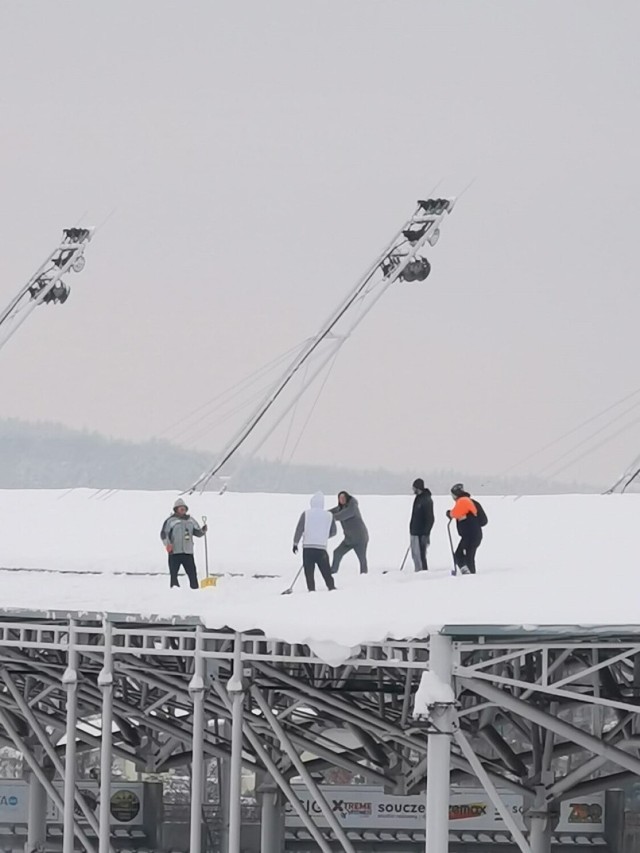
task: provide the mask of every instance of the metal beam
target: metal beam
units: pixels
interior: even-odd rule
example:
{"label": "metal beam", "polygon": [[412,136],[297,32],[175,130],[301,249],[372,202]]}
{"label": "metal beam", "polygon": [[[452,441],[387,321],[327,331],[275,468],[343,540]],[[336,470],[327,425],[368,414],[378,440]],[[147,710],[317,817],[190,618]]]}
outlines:
{"label": "metal beam", "polygon": [[[270,756],[260,740],[247,722],[243,722],[243,732],[260,761],[280,788],[305,827],[323,853],[332,853],[332,848],[303,807],[289,783]],[[231,714],[232,704],[220,683],[214,682],[213,686]]]}
{"label": "metal beam", "polygon": [[602,756],[620,766],[640,775],[640,760],[628,755],[620,749],[604,743],[592,735],[558,718],[547,714],[529,703],[515,697],[510,694],[483,681],[473,679],[461,678],[462,683],[479,695],[491,700],[526,719],[578,744],[591,753]]}
{"label": "metal beam", "polygon": [[[19,735],[6,711],[0,709],[0,722],[11,739],[15,748],[21,753],[29,768],[46,790],[49,797],[62,815],[64,811],[64,801],[31,753],[27,744]],[[95,849],[91,841],[74,818],[74,830],[77,837],[88,853],[95,853]]]}
{"label": "metal beam", "polygon": [[[61,760],[35,715],[20,692],[7,671],[2,670],[2,679],[20,711],[23,715],[44,751],[52,763],[53,767],[64,781],[65,777],[65,766]],[[84,796],[74,783],[74,788],[72,794],[72,803],[76,803],[94,832],[98,834],[98,823],[92,809],[88,804]]]}
{"label": "metal beam", "polygon": [[311,777],[283,729],[262,696],[257,687],[253,686],[250,691],[253,698],[272,728],[282,747],[297,770],[331,828],[336,838],[346,853],[355,853],[353,846],[319,788]]}
{"label": "metal beam", "polygon": [[458,728],[454,733],[455,740],[467,760],[508,828],[521,853],[533,853],[522,832],[516,824],[510,812],[503,803],[499,794],[463,732]]}

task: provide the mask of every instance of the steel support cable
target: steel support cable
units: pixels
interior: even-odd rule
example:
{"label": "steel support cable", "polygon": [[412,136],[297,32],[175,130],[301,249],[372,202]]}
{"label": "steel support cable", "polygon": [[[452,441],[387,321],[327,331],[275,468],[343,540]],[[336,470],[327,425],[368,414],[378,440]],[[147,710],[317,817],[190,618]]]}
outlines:
{"label": "steel support cable", "polygon": [[[192,443],[209,434],[215,429],[263,397],[264,393],[272,386],[272,382],[261,386],[240,402],[239,402],[231,409],[223,413],[218,411],[206,413],[196,420],[192,425],[185,428],[185,431],[181,437],[188,442]],[[209,418],[209,422],[197,429],[198,425]],[[225,404],[219,408],[223,409]],[[211,420],[217,416],[217,419]]]}
{"label": "steel support cable", "polygon": [[627,401],[640,393],[640,386],[636,389],[580,423],[521,459],[499,472],[496,476],[501,477],[509,473],[521,465],[559,443],[570,436],[574,434]]}
{"label": "steel support cable", "polygon": [[640,416],[629,423],[625,425],[611,435],[606,437],[594,446],[589,448],[577,457],[571,460],[567,463],[549,474],[551,478],[569,468],[585,457],[589,455],[616,438],[630,428],[640,423]]}
{"label": "steel support cable", "polygon": [[222,459],[202,477],[192,485],[189,491],[193,493],[199,486],[203,491],[209,481],[237,451],[251,432],[255,429],[298,371],[316,351],[319,346],[327,337],[358,297],[376,270],[372,270],[365,282],[341,308],[337,315],[332,318],[309,349],[297,364],[292,365],[284,379],[280,381],[267,404],[262,409],[252,420],[250,424],[234,442],[230,448],[225,452]]}
{"label": "steel support cable", "polygon": [[[274,422],[268,430],[253,448],[251,452],[246,455],[236,470],[236,474],[243,470],[249,461],[254,458],[278,427],[289,411],[290,406],[284,410]],[[329,356],[312,377],[308,387],[311,387],[322,371],[326,367],[330,359],[333,364],[340,348],[344,341],[338,339],[335,352]],[[321,393],[324,386],[328,378],[328,374],[324,381],[319,393]],[[221,494],[226,490],[227,486],[226,484]],[[296,399],[293,405],[298,405]],[[306,429],[306,422],[302,429]]]}
{"label": "steel support cable", "polygon": [[[543,467],[537,470],[536,474],[539,475],[545,472],[586,444],[619,421],[631,412],[640,406],[640,399],[637,402],[623,411],[591,433],[567,450],[552,460]],[[633,423],[637,423],[637,419]]]}
{"label": "steel support cable", "polygon": [[309,423],[315,412],[321,396],[333,370],[341,349],[337,349],[329,364],[326,372],[310,410],[304,422],[289,456],[285,468],[289,467],[293,458],[304,435]]}
{"label": "steel support cable", "polygon": [[[281,469],[280,476],[276,487],[276,491],[280,487],[285,471],[288,471],[294,456],[305,433],[309,423],[315,411],[321,396],[329,379],[340,351],[338,347],[330,362],[326,373],[315,398],[293,446],[285,464],[281,465],[284,455],[284,448],[280,459]],[[293,417],[287,435],[286,443],[288,443],[289,437],[293,423]],[[298,398],[293,411],[296,412],[301,398]],[[302,382],[304,386],[308,369],[308,365]]]}
{"label": "steel support cable", "polygon": [[[293,353],[299,350],[305,344],[305,340],[281,354],[263,366],[213,397],[154,436],[156,438],[163,438],[204,410],[210,407],[217,401],[228,396],[223,406],[256,383],[259,377],[273,369]],[[262,387],[243,403],[239,405],[213,424],[186,440],[192,443],[197,441],[259,398],[272,383]],[[108,489],[104,495],[100,495],[101,500],[107,500],[122,490],[120,489]],[[189,426],[185,428],[187,433],[203,420],[210,416],[206,412]],[[105,489],[97,489],[90,497],[97,497]],[[68,490],[67,494],[75,491],[75,487]]]}
{"label": "steel support cable", "polygon": [[[436,214],[416,221],[425,210],[420,203],[417,211],[409,218],[387,246],[379,255],[356,286],[324,323],[315,337],[302,353],[296,356],[283,375],[272,393],[268,395],[239,433],[228,444],[212,467],[206,470],[185,492],[192,493],[199,489],[203,492],[210,479],[218,473],[260,423],[268,411],[289,384],[294,376],[309,358],[313,355],[321,344],[333,331],[336,326],[363,293],[378,290],[378,295],[370,298],[371,304],[351,326],[347,333],[347,337],[351,334],[367,312],[399,277],[407,265],[427,241],[429,232],[434,235],[444,216],[452,211],[455,200],[448,200],[447,205]],[[408,239],[406,231],[416,224],[422,225],[422,229],[411,242],[410,247],[397,261],[381,280],[371,284],[373,277],[382,267],[383,262],[400,249],[402,237],[406,243]]]}
{"label": "steel support cable", "polygon": [[[225,415],[194,434],[189,434],[196,425],[214,414],[204,412],[195,422],[185,428],[185,433],[182,437],[185,442],[192,445],[263,396],[264,392],[274,384],[270,381],[268,385],[263,385],[249,397],[229,411]],[[231,391],[234,387],[238,388],[223,405],[225,405],[241,393],[248,390],[257,380],[258,374],[266,372],[267,368],[271,369],[275,367],[294,351],[299,350],[303,343],[287,351],[264,367],[250,375],[251,382],[246,387],[241,389],[237,386],[229,386]],[[205,408],[210,406],[213,402],[223,396],[225,392],[221,393],[189,414],[185,416],[161,433],[154,437],[159,438]],[[108,500],[122,490],[115,488],[106,490],[106,494],[98,495],[103,489],[96,490],[91,496],[93,498],[98,497],[102,500]],[[76,488],[68,490],[69,494]]]}
{"label": "steel support cable", "polygon": [[[280,454],[276,462],[281,465],[283,461],[292,433],[302,395],[300,395],[296,400],[295,404],[291,411],[291,415]],[[301,377],[301,388],[304,389],[308,374],[308,363]]]}
{"label": "steel support cable", "polygon": [[232,399],[244,390],[244,386],[250,387],[253,384],[264,374],[275,367],[302,347],[306,341],[303,341],[273,359],[258,369],[246,375],[237,382],[223,390],[191,411],[157,434],[158,438],[162,437],[169,433],[207,408],[218,402],[221,399],[227,396]]}
{"label": "steel support cable", "polygon": [[[291,410],[291,415],[280,453],[275,462],[279,472],[274,488],[276,492],[280,489],[283,477],[283,472],[288,469],[292,457],[290,456],[286,466],[283,467],[283,462],[297,416],[300,402],[304,391],[308,374],[308,363],[305,367],[304,373],[301,378],[301,390],[296,399],[293,407]],[[256,449],[251,455],[251,459],[255,458]],[[277,472],[278,471],[274,471],[274,476]]]}

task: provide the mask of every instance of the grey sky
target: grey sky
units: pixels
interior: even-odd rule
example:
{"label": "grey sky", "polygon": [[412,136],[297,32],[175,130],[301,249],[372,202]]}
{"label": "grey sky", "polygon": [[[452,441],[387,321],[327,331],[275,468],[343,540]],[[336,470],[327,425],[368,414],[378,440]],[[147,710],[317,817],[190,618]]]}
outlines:
{"label": "grey sky", "polygon": [[[133,439],[156,435],[199,403],[313,332],[434,183],[453,191],[478,178],[444,227],[428,282],[392,288],[341,354],[295,459],[356,465],[499,471],[640,384],[638,365],[637,231],[640,212],[638,6],[637,2],[386,2],[345,0],[248,2],[4,2],[0,3],[0,167],[1,299],[7,301],[54,245],[61,228],[79,219],[96,224],[116,210],[89,248],[86,267],[64,308],[39,309],[0,355],[0,390],[4,415],[55,420]],[[609,480],[640,448],[640,423],[562,476]],[[219,429],[199,442],[214,449],[228,433]],[[524,467],[534,472],[549,456]]]}

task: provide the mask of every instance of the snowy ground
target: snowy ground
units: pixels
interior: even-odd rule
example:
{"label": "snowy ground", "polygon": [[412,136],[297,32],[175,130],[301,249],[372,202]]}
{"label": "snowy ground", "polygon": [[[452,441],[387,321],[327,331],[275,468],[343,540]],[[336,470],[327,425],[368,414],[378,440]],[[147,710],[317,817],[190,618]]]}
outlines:
{"label": "snowy ground", "polygon": [[[263,629],[268,636],[296,642],[331,642],[347,647],[388,637],[405,638],[425,636],[431,628],[445,624],[556,625],[630,625],[640,622],[640,567],[636,548],[640,495],[482,498],[490,520],[478,558],[479,575],[453,578],[444,513],[450,505],[449,497],[435,497],[437,520],[429,553],[431,572],[415,575],[409,561],[402,575],[397,572],[408,543],[408,520],[412,497],[361,497],[360,504],[371,535],[369,576],[359,577],[354,555],[347,556],[337,577],[338,591],[329,595],[318,578],[316,595],[308,595],[301,580],[293,596],[281,596],[300,563],[291,552],[293,528],[308,499],[304,496],[240,494],[195,496],[190,499],[192,513],[209,516],[209,546],[212,572],[223,574],[214,590],[169,590],[165,557],[158,531],[172,504],[174,493],[120,492],[105,500],[86,489],[69,492],[39,491],[0,491],[2,538],[0,546],[0,607],[14,609],[138,613],[147,616],[200,616],[210,628]],[[196,560],[204,570],[204,548],[200,540]],[[275,573],[281,577],[264,580],[246,576]],[[16,571],[12,569],[44,569],[49,571]]]}

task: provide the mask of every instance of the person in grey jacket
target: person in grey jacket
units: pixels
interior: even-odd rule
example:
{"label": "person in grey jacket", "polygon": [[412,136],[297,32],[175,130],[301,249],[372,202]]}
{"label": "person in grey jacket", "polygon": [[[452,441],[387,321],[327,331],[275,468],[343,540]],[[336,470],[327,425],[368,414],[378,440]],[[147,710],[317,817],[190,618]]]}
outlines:
{"label": "person in grey jacket", "polygon": [[338,505],[330,510],[334,519],[342,524],[344,536],[343,540],[334,551],[331,570],[333,574],[337,573],[342,559],[349,551],[354,550],[359,561],[360,567],[360,574],[368,574],[368,568],[366,555],[369,538],[368,530],[362,518],[357,499],[344,490],[338,493]]}
{"label": "person in grey jacket", "polygon": [[172,515],[165,520],[161,529],[160,536],[168,554],[168,558],[170,577],[170,587],[179,587],[178,574],[180,567],[184,567],[192,589],[199,588],[197,573],[194,557],[194,546],[193,537],[203,537],[208,529],[206,524],[202,527],[188,513],[188,506],[180,497],[174,503]]}

